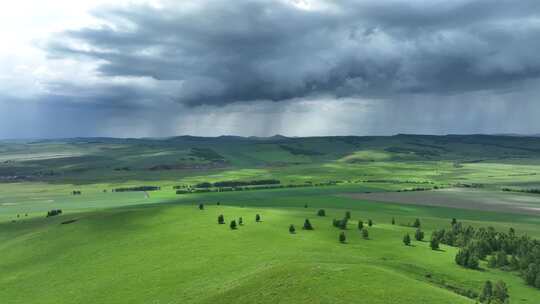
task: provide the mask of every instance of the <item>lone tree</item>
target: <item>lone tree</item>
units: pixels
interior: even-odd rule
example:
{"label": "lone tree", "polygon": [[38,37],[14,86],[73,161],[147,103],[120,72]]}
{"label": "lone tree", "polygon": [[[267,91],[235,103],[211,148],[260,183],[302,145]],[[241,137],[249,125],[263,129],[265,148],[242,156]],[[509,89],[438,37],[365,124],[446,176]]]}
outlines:
{"label": "lone tree", "polygon": [[313,228],[309,220],[310,219],[306,219],[304,223],[303,228],[305,230],[313,230]]}
{"label": "lone tree", "polygon": [[256,214],[255,220],[257,221],[255,222],[260,222],[261,220],[261,216],[258,214]]}
{"label": "lone tree", "polygon": [[218,218],[218,224],[225,224],[224,216],[223,215],[219,215]]}
{"label": "lone tree", "polygon": [[365,239],[369,239],[369,234],[367,229],[362,229],[361,232],[363,238]]}
{"label": "lone tree", "polygon": [[200,210],[204,210],[204,204],[200,203],[199,206],[199,208]]}
{"label": "lone tree", "polygon": [[346,211],[345,216],[345,218],[348,219],[346,220],[351,219],[351,212],[350,211]]}
{"label": "lone tree", "polygon": [[391,224],[394,225],[395,225],[395,219],[396,218],[392,217]]}
{"label": "lone tree", "polygon": [[413,227],[418,228],[421,226],[420,220],[417,218],[416,218],[413,224]]}
{"label": "lone tree", "polygon": [[407,246],[409,246],[411,243],[411,239],[409,235],[410,234],[406,234],[403,238],[403,243]]}
{"label": "lone tree", "polygon": [[339,235],[339,242],[342,243],[346,243],[346,236],[344,232],[341,232]]}
{"label": "lone tree", "polygon": [[237,228],[237,225],[235,220],[232,220],[230,223],[230,228],[234,230],[235,229]]}
{"label": "lone tree", "polygon": [[358,229],[361,230],[364,228],[364,225],[362,220],[359,220],[358,225]]}
{"label": "lone tree", "polygon": [[317,213],[318,216],[326,216],[325,210],[323,209],[319,209]]}
{"label": "lone tree", "polygon": [[373,222],[370,218],[368,221],[368,226],[371,227],[373,226]]}
{"label": "lone tree", "polygon": [[294,234],[296,230],[293,224],[292,223],[289,227],[289,232],[292,234]]}
{"label": "lone tree", "polygon": [[498,281],[495,285],[493,291],[493,298],[494,298],[496,302],[497,300],[501,303],[509,303],[507,302],[509,298],[508,289],[506,285],[503,281]]}
{"label": "lone tree", "polygon": [[419,229],[421,228],[418,228],[415,233],[415,239],[418,241],[422,241],[424,238],[424,232]]}
{"label": "lone tree", "polygon": [[239,217],[238,223],[239,225],[243,225],[243,218],[241,217]]}
{"label": "lone tree", "polygon": [[489,280],[485,282],[481,292],[479,296],[479,301],[482,303],[489,303],[491,300],[493,296],[493,286],[491,282]]}
{"label": "lone tree", "polygon": [[342,219],[342,220],[338,222],[338,228],[343,229],[341,230],[346,230],[347,228],[348,220],[349,219],[346,218]]}
{"label": "lone tree", "polygon": [[439,250],[439,239],[433,236],[432,235],[430,242],[430,246],[432,250]]}

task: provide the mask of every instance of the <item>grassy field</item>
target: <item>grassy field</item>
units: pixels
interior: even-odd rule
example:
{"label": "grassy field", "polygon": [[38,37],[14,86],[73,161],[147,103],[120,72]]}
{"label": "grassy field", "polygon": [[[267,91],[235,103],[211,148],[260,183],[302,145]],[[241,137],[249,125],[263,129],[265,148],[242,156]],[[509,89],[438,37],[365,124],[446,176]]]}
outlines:
{"label": "grassy field", "polygon": [[[540,217],[533,211],[512,212],[524,204],[535,207],[540,196],[527,193],[506,193],[500,190],[508,186],[533,188],[540,183],[540,139],[480,136],[432,137],[400,135],[393,137],[358,137],[294,139],[277,137],[268,139],[227,137],[211,139],[186,137],[163,140],[149,139],[82,139],[30,142],[0,142],[0,285],[0,298],[7,303],[408,303],[476,303],[462,294],[479,292],[485,280],[502,280],[508,285],[511,303],[538,303],[540,290],[527,286],[518,274],[490,268],[482,260],[480,270],[465,269],[453,262],[458,248],[443,245],[439,251],[430,250],[428,242],[413,241],[413,246],[403,246],[403,234],[414,234],[415,229],[407,226],[419,217],[428,240],[432,230],[450,227],[451,218],[458,218],[463,224],[506,231],[512,226],[518,234],[540,238]],[[207,193],[176,194],[172,186],[233,180],[271,179],[306,187]],[[338,243],[339,230],[332,226],[332,219],[343,217],[345,211],[351,211],[346,244]],[[142,185],[160,186],[162,190],[146,192],[110,192],[114,188]],[[374,220],[367,240],[362,238],[356,222]],[[244,225],[235,230],[229,228],[229,220],[244,218]],[[307,217],[316,229],[308,232],[300,228]],[[46,218],[45,214],[52,209],[63,209],[63,215]],[[334,186],[314,187],[308,183],[335,181]],[[409,189],[435,187],[444,190],[402,192]],[[226,225],[217,225],[217,216],[225,215]],[[326,209],[326,217],[316,217],[317,209]],[[287,227],[296,225],[296,234],[290,234]],[[255,223],[255,214],[262,215],[262,223]],[[80,190],[83,195],[71,195],[72,190]],[[205,204],[204,210],[197,209],[200,202]]]}

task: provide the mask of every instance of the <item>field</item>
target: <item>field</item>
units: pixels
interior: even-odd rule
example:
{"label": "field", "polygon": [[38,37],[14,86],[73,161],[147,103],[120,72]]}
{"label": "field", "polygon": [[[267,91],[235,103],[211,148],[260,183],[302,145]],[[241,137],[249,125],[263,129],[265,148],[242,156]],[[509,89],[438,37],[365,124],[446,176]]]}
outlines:
{"label": "field", "polygon": [[[0,297],[6,303],[401,303],[474,303],[485,281],[504,281],[508,287],[511,303],[539,303],[540,290],[526,284],[518,272],[487,267],[487,260],[480,260],[480,269],[467,269],[456,264],[454,259],[460,247],[443,245],[437,251],[430,248],[429,237],[433,230],[450,229],[452,217],[475,228],[490,227],[505,232],[512,228],[520,235],[540,238],[540,194],[504,192],[503,188],[540,189],[540,138],[500,136],[424,136],[400,135],[395,137],[247,138],[228,137],[212,138],[183,137],[164,139],[72,139],[49,141],[0,141]],[[247,187],[231,189],[206,188],[183,194],[176,194],[177,188],[226,181],[253,181],[277,179],[282,187],[269,189]],[[410,225],[418,218],[427,237],[424,241],[413,240],[411,247],[402,243],[404,234],[414,235],[416,229]],[[332,219],[342,219],[346,211],[351,211],[344,244],[338,241],[339,229],[332,226]],[[366,224],[371,219],[375,225],[368,227],[369,237],[365,240],[357,227],[360,219]],[[117,188],[156,186],[158,191],[111,191]],[[244,224],[233,230],[229,228],[229,221],[243,217]],[[311,231],[301,229],[305,219],[309,219],[315,228]],[[44,217],[51,209],[62,209],[61,216]],[[216,223],[220,213],[226,218],[224,226]],[[319,209],[326,210],[326,217],[316,216]],[[296,227],[296,234],[288,233],[291,223]],[[261,214],[262,222],[255,222],[255,214]]]}

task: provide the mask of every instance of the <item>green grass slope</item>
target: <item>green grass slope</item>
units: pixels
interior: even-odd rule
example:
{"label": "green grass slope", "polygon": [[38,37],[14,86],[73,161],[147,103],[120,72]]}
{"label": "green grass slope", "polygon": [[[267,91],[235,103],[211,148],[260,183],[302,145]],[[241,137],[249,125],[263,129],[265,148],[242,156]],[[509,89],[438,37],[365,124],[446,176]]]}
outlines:
{"label": "green grass slope", "polygon": [[[516,275],[493,270],[474,271],[459,267],[452,261],[457,249],[443,246],[443,251],[431,251],[426,242],[414,242],[414,247],[406,247],[400,242],[404,233],[412,233],[412,228],[389,224],[391,214],[396,214],[398,222],[408,222],[418,211],[406,215],[398,207],[390,205],[386,209],[376,210],[369,206],[353,208],[353,218],[347,232],[348,244],[340,244],[337,239],[339,230],[331,226],[331,219],[343,216],[344,209],[327,209],[327,217],[315,217],[316,208],[291,208],[243,207],[207,205],[203,212],[192,204],[182,205],[160,205],[111,209],[97,212],[66,214],[56,218],[38,218],[12,223],[2,223],[0,229],[0,267],[2,271],[0,297],[10,303],[251,303],[340,303],[365,301],[372,303],[475,303],[451,291],[478,291],[483,281],[502,279],[509,285],[511,297],[527,303],[535,303],[540,291],[527,287]],[[375,224],[370,230],[370,240],[363,240],[355,226],[357,218],[366,219],[374,218]],[[449,224],[442,213],[423,218],[426,231]],[[243,216],[245,225],[234,231],[225,225],[217,225],[218,214],[224,214],[226,221]],[[304,231],[300,229],[304,219],[310,217],[315,231]],[[288,233],[288,224],[296,224],[297,234]],[[490,224],[488,215],[484,220],[472,222],[477,225]],[[263,222],[254,223],[256,213],[262,214]],[[67,219],[78,219],[73,224],[60,224]]]}

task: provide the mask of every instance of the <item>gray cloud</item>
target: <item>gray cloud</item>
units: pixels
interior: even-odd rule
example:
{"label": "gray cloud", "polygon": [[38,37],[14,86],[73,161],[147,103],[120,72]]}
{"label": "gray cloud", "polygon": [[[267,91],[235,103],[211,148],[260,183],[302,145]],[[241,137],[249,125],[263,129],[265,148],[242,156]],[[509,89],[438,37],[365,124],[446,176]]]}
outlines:
{"label": "gray cloud", "polygon": [[540,133],[540,121],[536,117],[540,110],[540,57],[536,54],[540,46],[540,0],[465,0],[315,1],[312,10],[301,9],[286,1],[233,1],[204,0],[194,2],[165,0],[163,9],[147,5],[105,6],[93,12],[104,25],[56,33],[43,47],[52,65],[40,77],[29,94],[20,93],[26,78],[9,87],[0,83],[0,137],[147,136],[236,134],[265,136],[278,133],[288,135],[385,135],[399,133]]}
{"label": "gray cloud", "polygon": [[[540,3],[535,0],[514,1],[510,0],[395,1],[355,1],[325,2],[332,9],[318,10],[304,10],[282,1],[203,1],[191,7],[172,1],[165,8],[137,5],[121,8],[103,8],[95,12],[96,16],[107,22],[107,26],[65,32],[49,44],[48,51],[51,57],[67,57],[91,59],[99,62],[98,71],[104,77],[144,77],[162,81],[174,81],[177,87],[164,96],[156,90],[153,100],[170,99],[189,106],[206,104],[215,105],[263,100],[278,101],[329,94],[339,98],[352,96],[389,99],[408,94],[446,95],[470,91],[488,90],[495,91],[504,90],[540,76],[540,57],[535,54],[540,47]],[[123,102],[122,97],[111,94],[111,101]],[[132,100],[130,90],[127,86],[124,99]]]}

